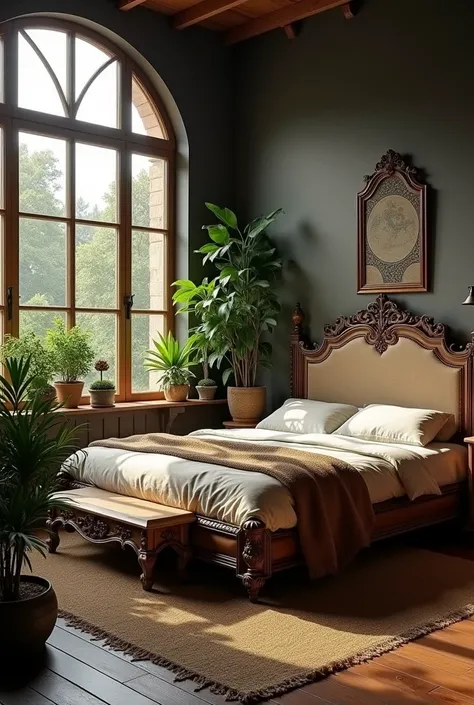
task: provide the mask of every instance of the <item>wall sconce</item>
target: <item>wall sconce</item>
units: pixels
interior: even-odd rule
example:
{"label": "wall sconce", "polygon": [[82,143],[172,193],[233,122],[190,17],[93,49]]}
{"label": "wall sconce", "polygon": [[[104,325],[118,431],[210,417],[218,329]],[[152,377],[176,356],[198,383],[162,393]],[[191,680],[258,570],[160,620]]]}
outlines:
{"label": "wall sconce", "polygon": [[469,293],[462,305],[474,305],[474,286],[469,286]]}

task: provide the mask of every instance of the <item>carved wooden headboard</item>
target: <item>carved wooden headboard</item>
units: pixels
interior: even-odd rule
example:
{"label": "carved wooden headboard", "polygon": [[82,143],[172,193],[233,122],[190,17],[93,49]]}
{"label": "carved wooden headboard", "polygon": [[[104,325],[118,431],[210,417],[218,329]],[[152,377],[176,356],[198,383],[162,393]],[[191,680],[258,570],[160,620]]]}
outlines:
{"label": "carved wooden headboard", "polygon": [[349,317],[343,316],[324,328],[324,338],[320,345],[309,343],[303,332],[304,315],[298,304],[293,314],[293,330],[291,340],[291,396],[354,404],[359,407],[372,403],[394,404],[408,407],[431,408],[455,414],[459,432],[470,436],[473,431],[473,368],[474,342],[469,342],[463,348],[448,343],[448,328],[427,316],[416,316],[403,309],[384,295],[380,295],[367,308]]}

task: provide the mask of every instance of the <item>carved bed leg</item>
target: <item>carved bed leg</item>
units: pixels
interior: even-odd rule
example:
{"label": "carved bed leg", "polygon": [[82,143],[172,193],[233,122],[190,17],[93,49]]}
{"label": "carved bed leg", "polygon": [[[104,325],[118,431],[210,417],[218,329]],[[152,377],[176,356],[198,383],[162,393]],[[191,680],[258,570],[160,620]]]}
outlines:
{"label": "carved bed leg", "polygon": [[260,591],[263,587],[266,581],[271,575],[271,543],[270,534],[261,520],[255,518],[247,520],[243,525],[243,537],[244,541],[241,556],[246,571],[241,576],[251,602],[256,602]]}
{"label": "carved bed leg", "polygon": [[49,517],[46,523],[46,527],[49,533],[49,537],[46,542],[48,548],[48,552],[51,554],[55,554],[60,542],[60,537],[58,531],[57,525],[52,517]]}
{"label": "carved bed leg", "polygon": [[141,550],[138,555],[138,561],[143,571],[140,577],[142,584],[143,590],[148,591],[152,590],[154,582],[154,571],[157,557],[155,551],[145,551]]}

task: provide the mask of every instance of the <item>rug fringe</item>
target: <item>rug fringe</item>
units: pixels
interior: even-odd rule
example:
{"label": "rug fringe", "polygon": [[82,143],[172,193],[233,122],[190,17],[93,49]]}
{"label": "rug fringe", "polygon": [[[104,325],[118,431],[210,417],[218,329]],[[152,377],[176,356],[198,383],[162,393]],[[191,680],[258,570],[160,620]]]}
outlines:
{"label": "rug fringe", "polygon": [[290,678],[279,684],[248,692],[238,691],[173,662],[134,645],[64,610],[59,610],[59,616],[65,620],[67,625],[89,634],[113,650],[132,657],[133,662],[147,661],[163,667],[175,674],[175,682],[190,680],[195,684],[195,692],[208,688],[212,693],[223,696],[227,701],[233,702],[237,701],[245,705],[250,705],[283,695],[288,692],[323,679],[333,674],[368,661],[394,650],[403,645],[468,618],[474,616],[474,604],[469,604],[464,608],[451,613],[446,616],[410,630],[401,635],[393,637],[382,643],[358,653],[353,656],[333,662],[321,669],[311,671],[306,674]]}

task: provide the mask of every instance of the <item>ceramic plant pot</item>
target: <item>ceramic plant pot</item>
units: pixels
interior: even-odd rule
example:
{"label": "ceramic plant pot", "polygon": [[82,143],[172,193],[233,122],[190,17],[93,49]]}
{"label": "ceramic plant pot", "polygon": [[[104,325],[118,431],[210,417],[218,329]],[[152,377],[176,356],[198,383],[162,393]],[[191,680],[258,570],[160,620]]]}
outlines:
{"label": "ceramic plant pot", "polygon": [[205,385],[201,386],[197,385],[196,388],[200,400],[213,400],[215,396],[217,390],[217,386],[207,386]]}
{"label": "ceramic plant pot", "polygon": [[175,385],[168,388],[164,390],[164,394],[166,401],[175,402],[181,402],[186,401],[188,396],[189,390],[189,385]]}
{"label": "ceramic plant pot", "polygon": [[2,636],[0,640],[0,659],[12,659],[19,658],[24,660],[28,657],[41,652],[56,623],[58,611],[58,604],[55,592],[48,580],[40,577],[28,575],[21,578],[22,582],[39,586],[44,589],[37,594],[17,601],[0,601],[0,632]]}
{"label": "ceramic plant pot", "polygon": [[102,408],[111,407],[115,406],[115,397],[116,389],[100,389],[95,390],[93,389],[89,389],[90,403],[93,408]]}
{"label": "ceramic plant pot", "polygon": [[58,401],[62,403],[65,408],[71,409],[76,408],[79,406],[82,395],[84,384],[82,381],[70,382],[72,383],[60,382],[55,382],[54,386],[56,390]]}
{"label": "ceramic plant pot", "polygon": [[258,423],[264,413],[266,400],[266,387],[227,387],[227,398],[230,412],[234,421],[238,423],[244,423],[249,424]]}

